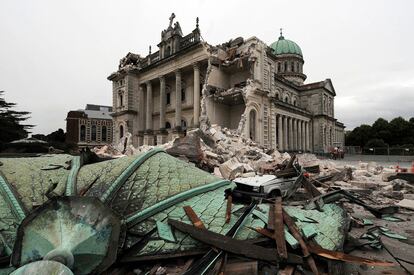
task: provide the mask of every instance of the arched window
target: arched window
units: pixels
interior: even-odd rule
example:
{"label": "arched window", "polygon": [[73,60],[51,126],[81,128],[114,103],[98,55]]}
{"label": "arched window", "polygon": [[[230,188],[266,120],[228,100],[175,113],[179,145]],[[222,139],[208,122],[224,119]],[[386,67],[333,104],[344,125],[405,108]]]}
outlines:
{"label": "arched window", "polygon": [[102,126],[101,131],[101,140],[104,142],[108,141],[107,140],[107,128],[106,126]]}
{"label": "arched window", "polygon": [[280,73],[281,69],[281,65],[279,61],[277,64],[277,73]]}
{"label": "arched window", "polygon": [[185,120],[183,118],[181,121],[181,128],[182,130],[186,130],[187,128],[187,124]]}
{"label": "arched window", "polygon": [[85,125],[81,125],[80,130],[80,141],[85,141],[86,139],[86,127]]}
{"label": "arched window", "polygon": [[284,72],[288,72],[287,71],[288,64],[286,60],[284,63]]}
{"label": "arched window", "polygon": [[277,92],[275,96],[278,101],[280,98],[279,92],[278,94]]}
{"label": "arched window", "polygon": [[295,70],[295,64],[293,61],[291,64],[291,71],[294,72]]}
{"label": "arched window", "polygon": [[92,141],[96,141],[97,137],[96,125],[92,125],[91,128],[91,139]]}
{"label": "arched window", "polygon": [[256,140],[256,111],[253,109],[252,109],[249,114],[249,138],[254,141]]}
{"label": "arched window", "polygon": [[124,134],[124,129],[123,125],[120,125],[119,130],[119,134],[120,138],[123,138]]}
{"label": "arched window", "polygon": [[171,125],[170,122],[167,121],[165,124],[165,129],[171,129]]}
{"label": "arched window", "polygon": [[293,105],[296,106],[296,99],[293,99],[292,102]]}
{"label": "arched window", "polygon": [[289,97],[286,95],[284,99],[285,104],[286,103],[289,103]]}

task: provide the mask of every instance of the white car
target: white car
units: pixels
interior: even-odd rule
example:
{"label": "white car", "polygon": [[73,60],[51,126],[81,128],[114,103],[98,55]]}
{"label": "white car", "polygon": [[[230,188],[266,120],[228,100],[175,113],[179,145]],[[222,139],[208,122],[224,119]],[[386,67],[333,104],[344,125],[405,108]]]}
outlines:
{"label": "white car", "polygon": [[235,198],[249,198],[247,197],[270,198],[278,196],[287,197],[293,194],[300,185],[303,178],[302,174],[298,175],[300,176],[289,178],[278,178],[274,175],[265,175],[252,177],[242,178],[237,178],[233,180],[236,184],[236,188],[232,189],[232,196]]}

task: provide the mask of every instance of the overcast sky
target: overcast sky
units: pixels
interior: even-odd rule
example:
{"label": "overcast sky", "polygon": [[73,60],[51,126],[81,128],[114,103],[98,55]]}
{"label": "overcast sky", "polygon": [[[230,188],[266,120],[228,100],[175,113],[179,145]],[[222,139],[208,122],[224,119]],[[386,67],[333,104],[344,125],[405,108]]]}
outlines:
{"label": "overcast sky", "polygon": [[204,40],[215,45],[239,36],[246,38],[256,36],[269,45],[279,37],[279,28],[283,26],[285,38],[293,40],[301,47],[305,59],[304,72],[308,75],[307,83],[331,78],[337,93],[335,101],[335,116],[350,129],[362,123],[371,123],[378,117],[390,119],[396,116],[414,117],[414,0],[319,1],[310,0],[296,1],[222,1],[207,0],[193,1],[144,1],[138,0],[128,1],[36,0],[29,1],[1,0],[0,7],[0,90],[6,90],[6,100],[19,103],[19,109],[33,112],[29,123],[37,125],[32,132],[47,134],[59,128],[65,129],[65,118],[69,110],[83,108],[87,103],[111,105],[111,83],[105,78],[117,68],[119,60],[129,51],[143,55],[148,54],[148,46],[152,44],[153,52],[160,41],[160,32],[168,26],[168,18],[173,11],[185,34],[194,29],[196,16],[200,17],[200,27]]}

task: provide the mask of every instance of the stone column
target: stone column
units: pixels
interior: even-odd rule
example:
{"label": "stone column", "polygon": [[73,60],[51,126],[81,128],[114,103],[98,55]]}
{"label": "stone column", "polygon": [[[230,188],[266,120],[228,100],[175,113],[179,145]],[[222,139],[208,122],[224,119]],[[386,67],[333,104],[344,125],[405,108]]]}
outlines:
{"label": "stone column", "polygon": [[175,126],[173,130],[172,138],[182,137],[183,136],[183,132],[181,127],[182,107],[182,99],[181,88],[182,90],[181,81],[181,72],[179,69],[175,71],[176,80],[175,95]]}
{"label": "stone column", "polygon": [[302,133],[301,137],[302,135],[301,145],[303,149],[303,151],[306,151],[306,136],[305,123],[307,122],[303,121],[302,122],[301,130],[302,128]]}
{"label": "stone column", "polygon": [[306,142],[305,142],[306,144],[306,150],[308,151],[312,150],[310,148],[310,133],[309,122],[306,122],[305,131],[306,129],[306,138],[305,136]]}
{"label": "stone column", "polygon": [[147,145],[154,145],[153,126],[153,121],[152,117],[153,111],[153,101],[152,88],[152,84],[149,80],[146,83],[146,88],[147,92],[146,97],[146,111],[147,109],[146,116],[146,125],[144,136],[144,144]]}
{"label": "stone column", "polygon": [[283,137],[284,145],[283,147],[285,151],[288,150],[288,124],[287,117],[285,116],[283,116],[283,132],[284,136]]}
{"label": "stone column", "polygon": [[181,131],[181,120],[182,106],[181,87],[181,72],[182,71],[178,70],[175,72],[176,80],[175,99],[175,130],[179,132]]}
{"label": "stone column", "polygon": [[293,118],[289,118],[289,147],[288,145],[289,150],[293,150],[294,149],[293,146],[294,142],[293,141]]}
{"label": "stone column", "polygon": [[298,121],[299,120],[295,119],[293,121],[293,148],[294,150],[298,150]]}
{"label": "stone column", "polygon": [[283,129],[282,124],[283,124],[282,120],[282,116],[281,115],[277,115],[278,119],[277,121],[278,125],[278,148],[281,152],[284,148],[283,143]]}
{"label": "stone column", "polygon": [[138,100],[139,110],[138,108],[139,122],[138,141],[138,145],[140,146],[144,144],[144,140],[145,122],[145,95],[144,90],[142,85],[140,85],[139,88]]}
{"label": "stone column", "polygon": [[305,150],[304,146],[303,148],[304,134],[305,134],[303,130],[303,121],[301,120],[300,119],[298,128],[299,132],[299,150]]}
{"label": "stone column", "polygon": [[164,75],[159,77],[160,85],[160,119],[159,130],[157,134],[157,144],[163,144],[167,142],[167,138],[168,134],[165,128],[165,123],[166,99],[166,94],[165,79]]}
{"label": "stone column", "polygon": [[194,83],[193,92],[194,90],[193,99],[193,107],[194,115],[193,113],[194,119],[193,118],[194,123],[195,128],[199,127],[200,107],[200,75],[199,66],[196,62],[193,67],[194,73]]}
{"label": "stone column", "polygon": [[145,130],[148,131],[152,131],[152,126],[153,128],[152,122],[153,122],[152,118],[153,108],[152,86],[151,82],[149,81],[147,82],[146,83],[147,96],[146,101],[146,111],[147,109],[146,116],[146,126]]}

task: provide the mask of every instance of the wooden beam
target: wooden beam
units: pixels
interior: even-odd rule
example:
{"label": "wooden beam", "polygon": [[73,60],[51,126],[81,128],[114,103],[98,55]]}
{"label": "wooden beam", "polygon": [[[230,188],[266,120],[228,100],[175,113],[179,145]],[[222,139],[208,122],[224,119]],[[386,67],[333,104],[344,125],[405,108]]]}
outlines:
{"label": "wooden beam", "polygon": [[[237,240],[230,237],[226,236],[204,229],[200,229],[188,224],[174,220],[169,219],[168,222],[170,225],[184,233],[188,234],[193,238],[199,241],[207,244],[227,252],[246,257],[247,258],[261,260],[269,262],[280,262],[280,258],[277,254],[277,250],[258,246],[250,244],[242,240]],[[292,254],[288,254],[287,261],[288,263],[299,264],[303,263],[302,258],[296,255]]]}
{"label": "wooden beam", "polygon": [[322,194],[313,184],[311,181],[306,178],[304,178],[302,182],[303,186],[307,192],[312,198],[318,196]]}
{"label": "wooden beam", "polygon": [[232,202],[232,197],[230,194],[227,198],[226,216],[226,223],[229,223],[231,219]]}
{"label": "wooden beam", "polygon": [[299,243],[302,249],[302,251],[304,255],[307,259],[307,261],[312,271],[315,275],[319,274],[318,268],[317,270],[316,264],[310,253],[306,243],[305,242],[302,237],[299,230],[296,226],[296,225],[292,218],[287,214],[287,212],[282,209],[283,213],[283,219],[286,225],[288,226],[289,230]]}
{"label": "wooden beam", "polygon": [[192,206],[184,206],[183,208],[186,214],[194,226],[201,229],[206,229],[203,223],[191,207]]}
{"label": "wooden beam", "polygon": [[286,259],[287,257],[287,251],[285,238],[284,233],[283,213],[282,204],[282,198],[281,196],[277,196],[275,200],[274,207],[274,235],[275,237],[278,254],[282,259]]}
{"label": "wooden beam", "polygon": [[269,204],[268,220],[267,225],[267,229],[272,230],[276,229],[274,228],[275,220],[275,209],[274,204]]}

